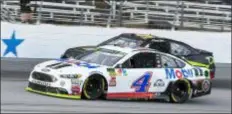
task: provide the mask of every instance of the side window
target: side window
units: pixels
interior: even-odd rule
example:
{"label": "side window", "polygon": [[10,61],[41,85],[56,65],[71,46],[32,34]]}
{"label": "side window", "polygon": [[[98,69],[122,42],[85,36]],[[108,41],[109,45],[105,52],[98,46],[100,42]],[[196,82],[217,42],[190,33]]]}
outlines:
{"label": "side window", "polygon": [[163,55],[161,55],[161,59],[162,67],[165,68],[163,67],[168,68],[183,68],[186,64],[183,62],[177,59],[173,58],[169,56]]}
{"label": "side window", "polygon": [[155,68],[157,67],[156,60],[156,54],[154,53],[147,53],[143,52],[145,53],[140,53],[135,55],[123,63],[122,66],[124,68]]}
{"label": "side window", "polygon": [[171,54],[176,55],[187,55],[191,54],[191,52],[187,47],[177,43],[172,42],[170,43],[171,49]]}
{"label": "side window", "polygon": [[122,64],[122,68],[133,68],[132,64],[131,63],[131,59],[129,59]]}
{"label": "side window", "polygon": [[185,67],[186,64],[185,63],[181,61],[176,59],[176,61],[175,59],[177,66],[178,64],[178,68],[182,68]]}
{"label": "side window", "polygon": [[161,55],[161,59],[162,67],[169,68],[177,68],[178,66],[173,58],[170,57],[165,55]]}

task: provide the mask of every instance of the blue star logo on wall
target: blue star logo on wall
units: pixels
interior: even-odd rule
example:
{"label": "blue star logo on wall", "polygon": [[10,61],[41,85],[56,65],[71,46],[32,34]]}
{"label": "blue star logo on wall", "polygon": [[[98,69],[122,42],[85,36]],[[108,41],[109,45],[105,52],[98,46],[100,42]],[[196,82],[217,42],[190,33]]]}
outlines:
{"label": "blue star logo on wall", "polygon": [[10,39],[2,39],[2,40],[7,46],[6,50],[5,51],[3,56],[4,56],[11,52],[17,57],[17,52],[16,47],[21,44],[24,40],[25,39],[16,39],[16,34],[15,36],[16,32],[14,30],[13,32]]}

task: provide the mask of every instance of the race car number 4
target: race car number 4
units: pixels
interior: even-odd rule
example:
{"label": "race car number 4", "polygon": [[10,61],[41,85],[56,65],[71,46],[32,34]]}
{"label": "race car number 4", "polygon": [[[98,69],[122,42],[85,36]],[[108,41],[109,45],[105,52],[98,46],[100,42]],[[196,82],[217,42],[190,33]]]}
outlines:
{"label": "race car number 4", "polygon": [[51,86],[51,84],[50,83],[37,80],[32,80],[32,82],[37,84],[47,86]]}

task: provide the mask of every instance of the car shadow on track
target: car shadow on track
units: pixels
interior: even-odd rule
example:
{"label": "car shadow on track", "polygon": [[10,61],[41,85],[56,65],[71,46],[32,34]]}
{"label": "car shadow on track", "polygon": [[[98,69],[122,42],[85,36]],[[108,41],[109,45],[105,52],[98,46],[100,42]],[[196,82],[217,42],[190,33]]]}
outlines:
{"label": "car shadow on track", "polygon": [[[160,99],[155,99],[149,100],[139,99],[135,100],[137,99],[128,100],[130,99],[100,99],[94,100],[78,99],[74,99],[62,98],[58,98],[53,96],[49,96],[41,94],[39,95],[49,97],[65,100],[67,100],[79,102],[79,101],[82,102],[90,102],[88,103],[95,102],[103,102],[107,103],[108,102],[123,103],[142,103],[140,104],[147,103],[145,104],[149,103],[162,104],[181,104],[179,105],[184,104],[199,105],[203,104],[201,105],[214,104],[210,101],[207,101],[210,99],[190,99],[184,103],[171,103],[167,101]],[[34,94],[36,93],[30,92],[28,92]]]}
{"label": "car shadow on track", "polygon": [[204,104],[204,105],[211,104],[210,100],[208,103],[206,98],[206,100],[200,99],[191,99],[183,103],[171,103],[167,101],[158,99],[152,100],[123,100],[125,99],[121,100],[119,99],[115,99],[99,100],[84,100],[84,99],[81,101],[92,102],[98,101],[103,102],[113,102],[117,103],[118,102],[123,103],[121,102],[130,103],[149,103],[164,104],[188,104],[195,105],[193,104],[197,105]]}

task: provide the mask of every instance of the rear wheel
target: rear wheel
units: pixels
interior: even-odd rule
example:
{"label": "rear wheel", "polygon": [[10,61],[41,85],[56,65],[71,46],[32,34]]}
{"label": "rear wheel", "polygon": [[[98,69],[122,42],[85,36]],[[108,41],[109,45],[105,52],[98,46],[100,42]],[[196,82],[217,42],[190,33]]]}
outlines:
{"label": "rear wheel", "polygon": [[104,90],[105,84],[104,79],[99,76],[92,76],[90,77],[86,80],[84,84],[83,89],[82,95],[84,99],[89,99],[94,100],[99,98],[104,94]]}
{"label": "rear wheel", "polygon": [[170,90],[170,101],[173,103],[183,103],[187,101],[188,100],[191,93],[191,85],[189,81],[185,79],[180,79],[182,80],[178,80],[173,83]]}

